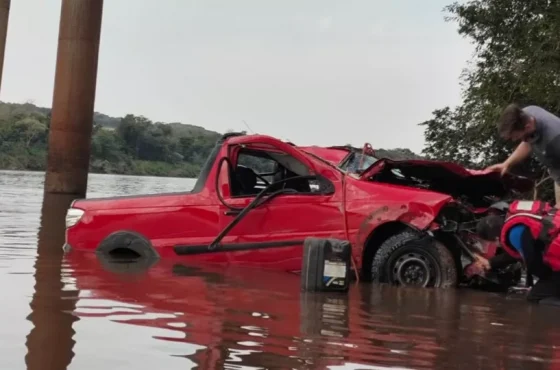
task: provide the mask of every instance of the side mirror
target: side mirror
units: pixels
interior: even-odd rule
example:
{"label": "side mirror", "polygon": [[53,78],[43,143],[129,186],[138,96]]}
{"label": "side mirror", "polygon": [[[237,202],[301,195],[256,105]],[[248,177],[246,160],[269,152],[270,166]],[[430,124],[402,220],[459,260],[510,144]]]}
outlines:
{"label": "side mirror", "polygon": [[326,195],[333,194],[335,190],[334,186],[329,180],[322,176],[318,175],[317,175],[309,181],[309,182],[312,194],[313,193],[318,193]]}

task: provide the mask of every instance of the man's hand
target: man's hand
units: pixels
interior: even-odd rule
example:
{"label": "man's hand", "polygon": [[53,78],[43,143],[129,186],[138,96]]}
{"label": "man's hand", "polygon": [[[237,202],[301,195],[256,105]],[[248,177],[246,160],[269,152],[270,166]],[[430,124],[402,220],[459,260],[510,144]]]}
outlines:
{"label": "man's hand", "polygon": [[488,170],[495,172],[499,172],[502,176],[506,174],[511,168],[525,159],[529,156],[532,151],[531,143],[530,145],[527,141],[522,141],[508,159],[501,163],[497,164],[487,167],[487,171]]}
{"label": "man's hand", "polygon": [[505,162],[497,164],[487,167],[486,170],[494,172],[500,172],[501,176],[504,176],[509,170],[509,164]]}
{"label": "man's hand", "polygon": [[476,258],[474,262],[469,265],[465,268],[465,273],[467,277],[471,277],[475,275],[483,276],[491,269],[489,261],[486,258],[479,256],[474,257]]}

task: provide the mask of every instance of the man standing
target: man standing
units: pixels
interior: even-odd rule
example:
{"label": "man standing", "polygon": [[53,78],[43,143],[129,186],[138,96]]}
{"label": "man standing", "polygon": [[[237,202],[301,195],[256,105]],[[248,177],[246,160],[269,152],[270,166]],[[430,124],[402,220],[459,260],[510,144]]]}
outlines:
{"label": "man standing", "polygon": [[535,106],[528,106],[522,109],[515,104],[510,104],[504,109],[498,122],[498,129],[500,136],[506,140],[515,142],[522,141],[508,159],[501,163],[488,167],[488,170],[500,172],[503,175],[509,171],[512,167],[527,158],[532,152],[541,163],[547,168],[549,173],[555,184],[555,192],[556,204],[560,204],[560,118],[542,108]]}

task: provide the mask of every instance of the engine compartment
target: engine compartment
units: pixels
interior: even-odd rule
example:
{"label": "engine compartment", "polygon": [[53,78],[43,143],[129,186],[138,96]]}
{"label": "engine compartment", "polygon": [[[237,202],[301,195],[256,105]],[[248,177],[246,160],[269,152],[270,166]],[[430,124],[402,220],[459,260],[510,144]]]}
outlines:
{"label": "engine compartment", "polygon": [[424,164],[410,163],[405,161],[401,162],[386,161],[368,180],[382,183],[419,188],[450,195],[455,199],[463,204],[472,208],[484,208],[488,207],[492,204],[509,196],[511,191],[507,189],[504,183],[491,174],[485,175],[477,175],[463,176],[440,165],[436,164]]}
{"label": "engine compartment", "polygon": [[[481,256],[488,259],[506,252],[496,243],[482,240],[476,233],[476,226],[480,219],[492,213],[500,214],[506,211],[498,207],[491,207],[481,213],[475,213],[471,211],[464,205],[457,201],[449,204],[442,209],[434,221],[440,226],[434,233],[434,237],[443,243],[454,252],[457,260],[457,267],[462,270],[474,261],[468,254]],[[485,277],[477,276],[470,278],[464,277],[461,284],[480,289],[501,291],[506,290],[510,287],[518,284],[521,280],[523,267],[518,263],[491,272]],[[464,248],[471,252],[465,253]]]}

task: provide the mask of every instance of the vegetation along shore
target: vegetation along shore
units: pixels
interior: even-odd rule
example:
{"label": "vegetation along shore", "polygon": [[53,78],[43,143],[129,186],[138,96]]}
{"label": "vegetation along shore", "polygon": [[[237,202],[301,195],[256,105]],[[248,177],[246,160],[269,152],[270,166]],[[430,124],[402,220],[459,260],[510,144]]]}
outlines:
{"label": "vegetation along shore", "polygon": [[[146,117],[129,114],[121,118],[111,117],[101,113],[95,113],[91,149],[90,172],[98,173],[157,176],[196,177],[207,156],[221,134],[201,127],[177,122],[169,123],[153,122]],[[0,169],[17,170],[46,170],[47,141],[50,124],[50,109],[39,107],[33,104],[21,104],[0,102]],[[377,150],[379,156],[397,159],[415,158],[420,157],[407,149]]]}

